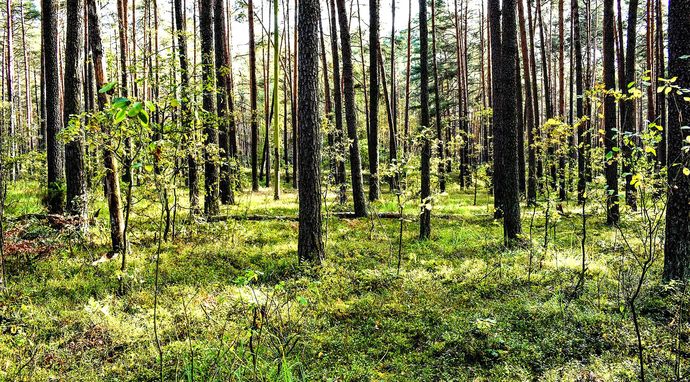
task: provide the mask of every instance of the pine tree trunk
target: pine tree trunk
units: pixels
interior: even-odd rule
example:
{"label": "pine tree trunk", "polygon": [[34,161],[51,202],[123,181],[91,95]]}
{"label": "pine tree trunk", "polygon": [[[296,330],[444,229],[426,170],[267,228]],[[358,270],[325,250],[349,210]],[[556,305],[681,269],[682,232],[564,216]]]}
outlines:
{"label": "pine tree trunk", "polygon": [[298,25],[300,46],[298,64],[298,85],[299,91],[298,106],[300,113],[299,157],[299,223],[298,256],[300,261],[320,263],[324,256],[321,228],[321,202],[320,169],[321,157],[320,152],[321,144],[318,105],[318,23],[320,17],[320,4],[318,0],[300,0],[299,5],[299,18]]}
{"label": "pine tree trunk", "polygon": [[407,39],[406,62],[405,92],[404,121],[403,153],[403,157],[407,158],[409,150],[409,144],[408,140],[410,135],[409,132],[410,96],[411,52],[411,46],[412,12],[411,8],[412,0],[408,0],[408,18]]}
{"label": "pine tree trunk", "polygon": [[[523,0],[517,0],[520,35],[520,41],[521,53],[523,64],[523,74],[525,85],[525,118],[528,141],[527,178],[527,185],[526,193],[528,205],[532,205],[536,203],[537,191],[536,156],[534,133],[535,124],[534,119],[535,110],[533,103],[531,65],[526,34],[525,14]],[[574,2],[578,0],[571,0]]]}
{"label": "pine tree trunk", "polygon": [[83,14],[84,4],[83,0],[68,0],[66,4],[67,21],[65,57],[64,98],[64,126],[75,123],[80,131],[74,135],[72,140],[66,143],[65,148],[66,188],[67,193],[66,206],[69,213],[80,217],[84,229],[88,223],[87,212],[86,184],[84,166],[83,131],[79,122],[79,117],[83,111],[83,39],[84,25]]}
{"label": "pine tree trunk", "polygon": [[589,157],[589,139],[587,130],[588,124],[583,120],[584,114],[584,103],[583,99],[584,95],[583,71],[583,62],[581,40],[581,33],[578,0],[572,0],[571,9],[571,17],[573,24],[573,38],[575,61],[575,89],[577,98],[575,103],[576,107],[575,123],[577,127],[578,147],[577,145],[578,154],[577,158],[578,168],[578,182],[577,186],[578,196],[578,201],[580,204],[585,202],[585,194],[587,185],[586,164]]}
{"label": "pine tree trunk", "polygon": [[65,181],[64,148],[57,138],[63,127],[62,111],[60,105],[61,100],[58,52],[58,16],[55,2],[51,0],[41,0],[42,15],[41,20],[42,30],[43,60],[44,66],[43,70],[44,76],[43,90],[45,99],[44,107],[45,111],[47,162],[48,184],[48,211],[59,215],[64,209],[64,185]]}
{"label": "pine tree trunk", "polygon": [[252,191],[259,191],[258,164],[258,129],[257,90],[256,67],[256,50],[255,43],[254,20],[253,0],[248,0],[247,5],[247,14],[249,26],[249,68],[250,90],[250,102],[251,146],[250,150],[251,154],[252,180]]}
{"label": "pine tree trunk", "polygon": [[506,79],[507,75],[502,65],[501,30],[500,7],[500,0],[489,0],[488,8],[490,46],[491,78],[491,94],[490,101],[493,111],[492,117],[493,135],[493,166],[492,183],[494,194],[494,218],[501,218],[504,214],[504,188],[501,183],[505,178],[504,172],[505,168],[504,163],[504,144],[503,139],[505,136],[503,130],[505,123],[503,119],[505,115],[503,108],[504,106],[502,88],[502,84]]}
{"label": "pine tree trunk", "polygon": [[503,189],[502,195],[504,208],[504,237],[506,244],[510,244],[517,240],[521,232],[521,222],[520,218],[518,160],[519,156],[518,141],[518,131],[516,98],[518,98],[516,80],[516,58],[518,54],[517,47],[516,12],[516,5],[515,0],[503,0],[502,18],[501,67],[505,78],[501,80],[499,90],[503,96],[499,99],[503,106],[501,107],[503,128],[498,131],[505,136],[501,140],[503,147],[503,175],[500,183]]}
{"label": "pine tree trunk", "polygon": [[[103,158],[105,170],[105,186],[110,220],[110,232],[113,255],[120,254],[124,255],[125,250],[124,231],[124,221],[123,217],[120,190],[119,176],[116,159],[113,151],[109,145],[105,145],[103,152]],[[106,84],[105,77],[105,69],[99,17],[96,4],[96,0],[87,0],[87,7],[89,28],[89,45],[93,60],[96,84],[96,88],[100,89]],[[98,109],[102,111],[105,109],[107,102],[107,94],[98,92]],[[102,127],[109,133],[107,124]]]}
{"label": "pine tree trunk", "polygon": [[[636,28],[637,24],[637,16],[638,0],[630,0],[628,13],[627,36],[624,71],[625,69],[625,81],[620,86],[625,94],[629,96],[631,95],[630,89],[635,80],[635,49],[637,34]],[[623,167],[622,171],[626,174],[625,179],[626,204],[630,206],[633,211],[637,210],[636,191],[635,187],[631,184],[632,178],[632,147],[627,144],[623,144]],[[635,134],[635,100],[621,102],[623,117],[622,125],[624,133]]]}
{"label": "pine tree trunk", "polygon": [[204,184],[205,188],[204,209],[204,214],[208,217],[218,214],[219,210],[218,198],[219,194],[218,186],[219,170],[214,158],[213,152],[218,146],[218,131],[216,127],[215,102],[213,88],[211,84],[215,84],[214,47],[213,14],[213,0],[201,0],[199,25],[201,40],[202,70],[202,82],[207,85],[203,87],[202,96],[202,103],[203,109],[202,118],[205,137],[204,146]]}
{"label": "pine tree trunk", "polygon": [[[669,110],[668,125],[668,201],[666,217],[666,232],[665,239],[663,280],[670,280],[674,279],[685,280],[690,276],[690,227],[688,223],[690,216],[690,177],[683,173],[685,169],[690,168],[690,154],[683,150],[683,145],[687,146],[687,138],[690,134],[682,126],[690,125],[690,103],[679,100]],[[668,12],[669,16],[668,21],[669,76],[677,77],[676,85],[684,89],[690,88],[690,61],[685,57],[690,51],[690,1],[686,0],[670,0]]]}
{"label": "pine tree trunk", "polygon": [[421,161],[421,191],[420,195],[421,199],[420,228],[419,238],[423,240],[430,238],[431,228],[430,224],[431,208],[430,166],[431,158],[431,146],[429,129],[431,128],[429,110],[429,95],[428,50],[427,4],[425,0],[419,0],[419,17],[420,81],[420,102],[421,108],[419,129],[422,136]]}
{"label": "pine tree trunk", "polygon": [[378,200],[380,196],[378,168],[379,164],[378,141],[378,117],[379,95],[378,55],[379,33],[379,0],[369,0],[369,99],[369,123],[368,138],[369,170],[370,174],[369,183],[369,201],[373,201]]}
{"label": "pine tree trunk", "polygon": [[217,105],[218,115],[218,142],[221,160],[220,171],[219,194],[222,204],[234,204],[234,193],[232,183],[233,174],[231,170],[231,164],[234,160],[234,154],[231,149],[231,129],[234,129],[234,117],[230,111],[231,97],[231,82],[229,45],[226,38],[227,33],[225,5],[223,0],[215,0],[214,11],[214,39],[216,70]]}
{"label": "pine tree trunk", "polygon": [[[330,36],[332,60],[333,64],[333,107],[335,119],[335,136],[338,149],[342,150],[347,144],[346,140],[347,134],[343,127],[341,78],[340,71],[340,60],[338,52],[338,36],[336,14],[336,5],[334,0],[330,0]],[[345,160],[339,155],[337,163],[337,172],[338,177],[336,180],[340,187],[340,200],[343,204],[346,199],[346,177]],[[341,153],[343,158],[347,154]]]}
{"label": "pine tree trunk", "polygon": [[[617,147],[616,130],[616,111],[615,100],[612,95],[607,95],[604,100],[604,128],[605,132],[604,143],[605,147],[604,152],[606,156],[605,161],[605,173],[607,189],[607,224],[612,225],[617,224],[619,220],[618,189],[618,183],[617,154],[612,150]],[[603,35],[603,73],[605,88],[609,90],[615,89],[614,22],[614,7],[613,0],[604,0]]]}
{"label": "pine tree trunk", "polygon": [[349,152],[352,182],[353,199],[355,216],[359,217],[363,217],[367,215],[362,175],[362,171],[358,137],[357,134],[357,119],[355,107],[355,101],[353,69],[352,54],[347,11],[345,7],[345,0],[335,0],[337,7],[339,24],[341,33],[340,34],[342,54],[343,74],[343,80],[345,115],[348,138],[351,142],[349,146]]}
{"label": "pine tree trunk", "polygon": [[438,175],[439,189],[441,193],[445,192],[446,184],[444,172],[445,168],[445,154],[444,139],[441,121],[440,100],[438,67],[436,41],[436,13],[435,0],[432,0],[431,4],[432,44],[432,66],[434,81],[433,89],[434,93],[434,111],[436,138],[438,141],[437,151],[440,161],[437,169]]}

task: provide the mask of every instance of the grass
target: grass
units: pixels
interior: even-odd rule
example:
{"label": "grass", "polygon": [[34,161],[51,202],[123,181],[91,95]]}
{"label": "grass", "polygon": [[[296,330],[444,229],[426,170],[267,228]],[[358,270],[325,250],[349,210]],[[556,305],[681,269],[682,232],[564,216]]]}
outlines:
{"label": "grass", "polygon": [[[541,247],[544,227],[543,209],[538,208],[532,224],[532,251],[529,244],[517,249],[503,249],[501,224],[492,220],[491,200],[482,189],[475,207],[473,192],[453,188],[438,197],[432,215],[432,239],[424,242],[417,241],[417,222],[404,223],[401,273],[396,275],[398,219],[325,219],[327,259],[318,270],[297,264],[297,222],[280,220],[207,222],[189,221],[181,211],[174,238],[162,243],[158,316],[165,380],[270,381],[506,381],[525,380],[636,381],[635,333],[622,296],[622,244],[616,231],[603,225],[601,213],[588,219],[588,276],[582,296],[571,298],[580,265],[579,234],[580,222],[575,205],[566,205],[546,255]],[[87,239],[67,230],[56,231],[37,219],[15,219],[22,214],[42,212],[38,183],[18,183],[8,191],[7,247],[23,241],[26,246],[7,251],[8,291],[0,297],[0,381],[155,381],[161,371],[153,335],[154,269],[160,208],[142,187],[134,192],[143,198],[134,206],[131,227],[132,249],[125,274],[119,272],[119,261],[108,261],[95,266],[91,263],[107,251],[108,236],[106,208],[98,197],[92,205],[102,209]],[[657,283],[662,265],[657,260],[640,302],[649,380],[672,380],[675,359],[674,342],[680,332],[682,368],[690,357],[688,325],[674,321],[675,304]],[[287,186],[280,201],[274,201],[270,189],[238,195],[237,205],[223,207],[223,214],[296,216],[298,207],[295,192]],[[397,212],[394,196],[388,194],[373,206],[376,211]],[[532,209],[522,208],[525,238],[528,242]],[[404,209],[413,221],[418,204],[410,202]],[[330,210],[348,210],[336,204],[334,194],[327,200]],[[536,259],[529,282],[527,275],[530,251]],[[125,281],[126,293],[118,296],[119,276]]]}

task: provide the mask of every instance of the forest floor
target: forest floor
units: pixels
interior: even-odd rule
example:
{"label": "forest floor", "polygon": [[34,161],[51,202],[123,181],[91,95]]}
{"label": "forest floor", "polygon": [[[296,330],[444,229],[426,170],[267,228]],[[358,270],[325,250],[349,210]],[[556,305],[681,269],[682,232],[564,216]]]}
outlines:
{"label": "forest floor", "polygon": [[[102,200],[95,200],[93,210],[101,208],[86,239],[62,222],[47,221],[42,215],[38,183],[19,183],[8,190],[5,225],[6,293],[0,294],[0,381],[156,381],[161,373],[165,381],[517,381],[636,381],[638,366],[635,330],[625,300],[640,271],[627,263],[621,232],[605,226],[602,212],[596,209],[588,210],[587,269],[584,292],[575,294],[581,267],[581,217],[574,201],[564,205],[564,214],[552,215],[546,251],[544,245],[544,206],[522,209],[526,245],[516,249],[504,249],[500,222],[493,220],[492,202],[484,189],[475,198],[473,190],[463,191],[456,187],[437,197],[432,214],[432,239],[418,241],[418,202],[407,202],[398,272],[399,218],[344,219],[330,215],[333,210],[348,210],[329,197],[324,225],[326,257],[320,269],[300,266],[296,258],[298,223],[291,219],[248,220],[236,217],[261,215],[295,217],[297,213],[296,193],[288,186],[280,201],[274,201],[270,189],[238,195],[236,206],[222,207],[222,214],[237,218],[216,222],[190,221],[181,209],[167,241],[160,240],[160,205],[143,187],[137,190],[129,231],[132,246],[125,272],[120,272],[121,258],[103,261],[108,248],[107,214]],[[673,380],[677,360],[682,374],[690,360],[687,325],[679,327],[678,307],[667,288],[659,284],[662,261],[657,259],[647,277],[638,305],[648,380]],[[397,212],[396,196],[384,193],[383,201],[371,205],[376,212]],[[158,297],[155,292],[157,253],[159,257]]]}

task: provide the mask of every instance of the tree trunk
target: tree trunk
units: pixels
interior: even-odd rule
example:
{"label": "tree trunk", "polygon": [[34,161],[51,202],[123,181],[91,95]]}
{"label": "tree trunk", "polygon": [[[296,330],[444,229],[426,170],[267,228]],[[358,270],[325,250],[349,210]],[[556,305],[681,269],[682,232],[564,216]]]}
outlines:
{"label": "tree trunk", "polygon": [[505,123],[503,119],[505,115],[503,110],[504,104],[501,98],[505,95],[501,92],[503,83],[508,75],[502,65],[501,29],[500,0],[489,0],[488,7],[490,46],[491,78],[491,94],[490,101],[493,111],[492,117],[493,133],[493,167],[492,182],[494,193],[494,217],[499,218],[503,216],[504,212],[503,196],[504,187],[500,184],[504,178],[504,144],[503,139],[505,136],[503,130]]}
{"label": "tree trunk", "polygon": [[[340,73],[340,61],[338,51],[338,36],[336,16],[336,5],[334,0],[330,0],[330,5],[329,9],[330,13],[330,34],[331,50],[333,66],[333,105],[335,120],[335,137],[338,150],[342,150],[346,144],[346,140],[347,132],[343,130],[342,101],[341,76]],[[339,157],[336,164],[338,177],[336,180],[340,187],[340,201],[345,203],[346,193],[346,184],[345,161]]]}
{"label": "tree trunk", "polygon": [[279,53],[279,40],[278,19],[279,11],[278,0],[273,0],[274,9],[274,38],[273,45],[274,51],[273,74],[273,103],[274,107],[273,118],[274,170],[273,178],[274,186],[274,199],[276,200],[280,199],[280,135],[278,123],[279,114],[278,110],[279,106],[278,102],[279,98],[278,78]]}
{"label": "tree trunk", "polygon": [[318,21],[320,17],[320,4],[318,0],[300,0],[299,5],[299,19],[298,24],[300,45],[298,64],[298,85],[299,91],[298,106],[300,113],[299,158],[299,223],[298,256],[300,261],[320,263],[324,255],[321,227],[320,146],[320,123],[318,109]]}
{"label": "tree trunk", "polygon": [[[181,114],[182,126],[190,126],[192,121],[191,111],[189,105],[189,76],[190,72],[187,54],[186,17],[182,0],[174,0],[175,14],[175,22],[177,34],[177,44],[180,69]],[[190,128],[188,143],[188,150],[190,150],[187,156],[188,170],[188,183],[190,203],[190,214],[194,214],[198,213],[199,205],[199,190],[198,167],[196,156],[193,151],[194,143],[194,131]]]}
{"label": "tree trunk", "polygon": [[379,0],[369,0],[369,95],[369,124],[368,139],[369,169],[370,173],[369,184],[369,201],[374,201],[380,198],[378,167],[379,163],[378,142],[378,117],[379,95],[378,55],[379,33]]}
{"label": "tree trunk", "polygon": [[[103,152],[103,157],[105,169],[105,186],[110,220],[110,232],[113,255],[118,254],[124,255],[125,248],[124,233],[124,223],[120,191],[119,176],[116,159],[113,151],[109,145],[105,145]],[[105,79],[105,67],[99,17],[96,4],[96,0],[87,0],[87,7],[89,28],[89,44],[93,60],[96,84],[96,88],[100,89],[106,84]],[[107,97],[105,93],[98,92],[98,108],[101,112],[105,109],[107,101]],[[109,127],[106,123],[103,127],[109,133]]]}
{"label": "tree trunk", "polygon": [[79,121],[80,115],[83,111],[83,40],[84,29],[83,22],[83,14],[84,4],[83,0],[68,0],[66,4],[67,21],[65,57],[64,98],[64,126],[74,123],[80,131],[65,145],[65,167],[66,171],[67,211],[71,214],[78,215],[85,229],[88,222],[87,210],[86,184],[84,166],[83,130]]}
{"label": "tree trunk", "polygon": [[[214,158],[214,152],[218,144],[218,131],[216,127],[215,102],[212,86],[205,85],[202,92],[202,103],[203,109],[202,118],[205,137],[204,146],[204,184],[205,188],[204,213],[207,217],[217,215],[219,211],[218,197],[219,193],[218,186],[219,170]],[[202,70],[203,84],[215,84],[214,73],[214,49],[213,12],[213,0],[201,0],[199,25],[201,40]]]}
{"label": "tree trunk", "polygon": [[357,132],[357,120],[355,106],[354,81],[351,45],[347,12],[345,5],[345,0],[336,0],[340,30],[341,47],[342,51],[343,77],[343,82],[345,110],[345,116],[347,127],[348,138],[351,142],[349,146],[349,152],[352,182],[353,199],[355,215],[360,218],[367,215],[363,183],[360,153]]}
{"label": "tree trunk", "polygon": [[584,119],[584,106],[583,99],[584,95],[583,72],[583,62],[581,40],[581,34],[579,14],[578,0],[572,0],[571,9],[571,16],[573,24],[573,38],[575,61],[575,70],[576,108],[575,123],[577,127],[578,147],[577,145],[578,154],[577,158],[578,168],[578,182],[577,186],[578,196],[578,202],[581,204],[585,202],[585,195],[587,183],[586,171],[585,167],[589,156],[589,142],[587,129],[588,125]]}
{"label": "tree trunk", "polygon": [[256,67],[256,50],[255,43],[254,20],[253,0],[248,0],[247,5],[247,14],[249,25],[249,69],[250,91],[250,106],[251,142],[251,154],[252,180],[252,191],[259,191],[258,164],[258,130],[257,90]]}
{"label": "tree trunk", "polygon": [[432,0],[431,4],[432,44],[432,66],[434,81],[433,89],[434,93],[434,114],[435,120],[436,138],[438,141],[437,151],[440,161],[437,169],[438,175],[439,189],[441,193],[445,192],[446,184],[444,172],[445,168],[445,154],[444,139],[441,121],[440,100],[438,67],[436,41],[436,13],[435,0]]}
{"label": "tree trunk", "polygon": [[500,100],[503,104],[501,111],[504,116],[502,120],[504,125],[500,132],[505,135],[501,140],[503,144],[503,175],[501,184],[503,188],[504,222],[504,237],[506,244],[510,244],[517,239],[521,232],[519,195],[518,136],[517,109],[516,99],[518,98],[516,80],[517,35],[516,24],[516,5],[515,0],[503,0],[502,18],[501,67],[505,79],[501,79],[499,90],[502,95]]}
{"label": "tree trunk", "polygon": [[428,131],[430,127],[429,102],[428,44],[427,7],[426,0],[419,0],[419,7],[420,75],[420,102],[421,108],[419,129],[422,136],[421,163],[421,190],[420,239],[424,240],[430,238],[431,228],[430,224],[431,206],[430,170],[431,154],[431,150],[430,135]]}
{"label": "tree trunk", "polygon": [[[605,135],[604,139],[605,151],[605,172],[607,188],[607,224],[612,225],[617,224],[619,220],[617,155],[613,150],[617,146],[616,131],[616,111],[615,100],[612,95],[606,95],[604,101],[604,123]],[[604,0],[603,35],[603,69],[604,85],[607,90],[611,90],[615,89],[614,23],[614,7],[613,0]]]}
{"label": "tree trunk", "polygon": [[221,161],[219,191],[220,199],[223,204],[234,204],[234,193],[232,183],[233,174],[231,170],[231,163],[234,159],[234,154],[230,147],[231,127],[234,131],[234,117],[230,111],[231,88],[230,58],[229,47],[227,39],[227,33],[225,5],[223,0],[215,0],[214,11],[215,15],[214,22],[214,42],[215,52],[217,100],[218,118],[218,141]]}
{"label": "tree trunk", "polygon": [[[663,276],[664,280],[686,280],[690,274],[690,227],[688,223],[690,216],[690,176],[683,173],[690,167],[690,154],[682,149],[689,135],[688,130],[681,128],[690,124],[690,103],[679,99],[669,108],[668,145],[668,202],[666,218],[666,227],[664,255],[664,267]],[[690,61],[685,57],[690,51],[690,1],[686,0],[670,0],[668,12],[669,76],[678,77],[675,84],[684,89],[690,88]]]}
{"label": "tree trunk", "polygon": [[[631,96],[630,89],[635,80],[635,47],[637,35],[636,27],[637,23],[637,16],[638,0],[630,0],[629,4],[625,61],[625,81],[620,86],[626,95]],[[623,144],[623,173],[626,173],[625,180],[626,204],[630,206],[633,211],[637,210],[636,191],[635,187],[631,184],[632,178],[632,147],[628,144]],[[623,115],[623,119],[622,123],[624,133],[631,134],[635,134],[635,100],[622,101],[619,105],[624,106],[622,111]]]}
{"label": "tree trunk", "polygon": [[51,0],[41,0],[42,15],[41,20],[42,30],[44,77],[43,90],[45,98],[45,113],[47,160],[48,186],[48,209],[50,213],[61,214],[64,209],[64,185],[65,179],[64,148],[57,138],[63,126],[62,111],[60,105],[60,77],[59,72],[60,64],[58,58],[58,16],[55,2]]}
{"label": "tree trunk", "polygon": [[[656,96],[656,114],[657,118],[656,123],[664,128],[660,132],[661,141],[659,142],[658,159],[660,167],[667,166],[668,160],[667,150],[668,142],[666,130],[668,121],[667,112],[667,104],[664,92],[658,92]],[[663,23],[663,10],[661,0],[656,0],[656,29],[657,39],[655,59],[656,70],[656,74],[653,78],[666,78],[665,55]]]}
{"label": "tree trunk", "polygon": [[[526,27],[523,0],[517,0],[520,32],[520,43],[523,66],[523,75],[525,83],[525,118],[528,142],[527,188],[526,193],[528,205],[532,205],[536,203],[537,191],[536,156],[534,133],[535,124],[534,119],[534,109],[533,104],[531,66],[528,50],[528,46],[526,34]],[[571,0],[574,2],[578,0]]]}
{"label": "tree trunk", "polygon": [[[564,0],[559,0],[558,7],[558,24],[559,44],[558,67],[558,114],[561,119],[565,121],[565,54],[564,49],[565,41],[564,22]],[[558,156],[558,172],[559,184],[558,188],[560,201],[564,201],[567,199],[566,176],[566,169],[567,149],[562,149]],[[568,147],[568,140],[559,142],[559,145]]]}
{"label": "tree trunk", "polygon": [[[8,124],[7,132],[10,138],[9,143],[9,157],[15,157],[18,155],[17,148],[18,135],[16,129],[16,125],[17,113],[14,106],[15,101],[14,92],[14,53],[13,34],[12,9],[12,0],[6,0],[6,38],[5,75],[7,90],[7,102],[9,107]],[[18,176],[18,162],[15,161],[9,170],[9,181],[15,181]]]}
{"label": "tree trunk", "polygon": [[408,0],[408,18],[407,39],[406,62],[405,92],[404,121],[403,153],[403,155],[406,159],[409,149],[409,141],[408,143],[409,135],[410,94],[411,50],[412,10],[412,0]]}

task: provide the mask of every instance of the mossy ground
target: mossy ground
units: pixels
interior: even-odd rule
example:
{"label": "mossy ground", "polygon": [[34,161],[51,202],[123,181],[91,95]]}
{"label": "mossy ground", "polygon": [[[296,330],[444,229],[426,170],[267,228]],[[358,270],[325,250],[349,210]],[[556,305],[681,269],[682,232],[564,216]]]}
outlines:
{"label": "mossy ground", "polygon": [[[404,222],[401,269],[397,274],[398,219],[325,219],[326,259],[320,268],[301,267],[296,258],[297,222],[287,220],[191,222],[182,208],[174,232],[161,246],[157,324],[164,380],[199,380],[448,381],[583,380],[621,381],[638,379],[635,335],[620,283],[624,250],[617,231],[603,225],[601,211],[592,210],[588,225],[588,274],[583,294],[573,298],[580,265],[580,218],[574,202],[566,205],[546,254],[543,249],[544,214],[541,206],[532,220],[532,209],[523,208],[525,242],[531,229],[533,242],[516,249],[504,249],[500,223],[492,218],[491,200],[482,189],[474,206],[474,192],[452,187],[447,194],[437,196],[432,214],[432,239],[417,241],[417,221]],[[120,259],[91,265],[108,250],[107,216],[102,200],[94,200],[94,210],[102,208],[87,239],[67,230],[58,232],[37,219],[14,220],[24,214],[42,212],[38,183],[20,183],[9,189],[6,230],[7,292],[0,297],[0,381],[155,381],[161,372],[154,332],[154,284],[160,210],[155,197],[147,198],[145,189],[138,189],[130,230],[132,248],[124,275],[119,272]],[[639,303],[649,380],[673,380],[675,340],[682,341],[681,368],[689,361],[687,325],[676,330],[675,307],[658,283],[662,260],[656,261]],[[288,186],[280,201],[273,201],[271,190],[238,195],[237,206],[223,207],[223,214],[296,216],[296,195]],[[376,211],[397,211],[395,197],[386,193],[382,201],[372,206]],[[413,220],[419,207],[413,202],[406,204],[406,214]],[[332,197],[327,201],[330,209],[342,209]],[[533,256],[533,268],[528,280],[529,253]]]}

